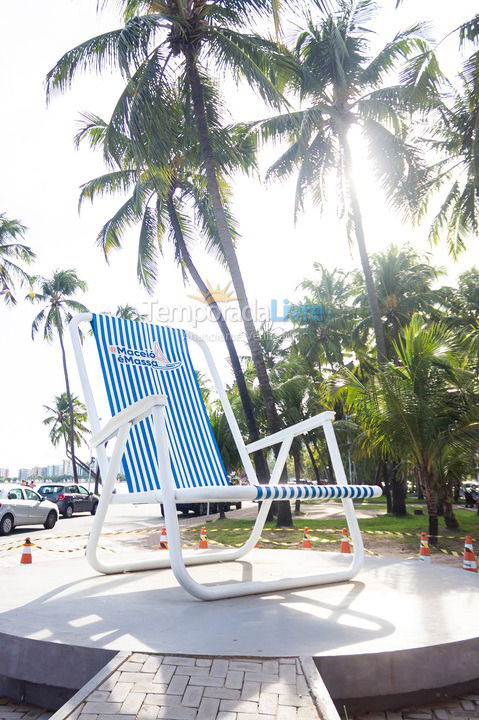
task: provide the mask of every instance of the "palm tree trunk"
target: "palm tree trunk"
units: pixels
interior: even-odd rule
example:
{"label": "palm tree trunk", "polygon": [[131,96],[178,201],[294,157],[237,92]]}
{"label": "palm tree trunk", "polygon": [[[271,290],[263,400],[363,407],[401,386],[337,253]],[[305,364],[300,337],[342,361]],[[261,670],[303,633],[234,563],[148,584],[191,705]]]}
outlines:
{"label": "palm tree trunk", "polygon": [[[219,237],[235,290],[252,359],[254,364],[265,409],[268,428],[271,433],[279,431],[280,425],[272,389],[269,380],[263,354],[249,304],[231,233],[224,209],[218,183],[213,150],[211,142],[205,106],[203,89],[196,62],[196,53],[193,47],[186,47],[184,53],[198,135],[205,171],[208,193]],[[290,503],[280,502],[278,507],[277,526],[293,526]],[[275,447],[275,454],[279,451]]]}
{"label": "palm tree trunk", "polygon": [[311,446],[309,442],[305,440],[305,445],[312,465],[315,476],[316,482],[319,484],[321,479],[318,466],[314,457]]}
{"label": "palm tree trunk", "polygon": [[429,529],[428,527],[429,542],[434,545],[437,545],[438,541],[438,526],[437,496],[434,490],[433,477],[426,467],[422,466],[417,466],[416,471],[424,496],[428,512],[429,520]]}
{"label": "palm tree trunk", "polygon": [[[172,194],[170,194],[167,202],[169,216],[178,249],[191,277],[197,286],[211,310],[224,338],[229,354],[249,433],[250,442],[254,442],[260,438],[252,404],[239,358],[230,331],[219,306],[214,299],[194,264],[183,236]],[[267,483],[270,477],[269,470],[263,451],[257,451],[253,456],[259,482]]]}
{"label": "palm tree trunk", "polygon": [[[301,461],[301,447],[299,442],[294,442],[292,449],[291,454],[293,458],[294,465],[295,479],[298,484],[301,479],[302,464]],[[301,509],[300,504],[300,499],[295,500],[295,512],[296,514],[300,513]]]}
{"label": "palm tree trunk", "polygon": [[378,363],[382,364],[387,361],[386,347],[383,323],[382,323],[378,300],[366,245],[361,210],[353,177],[352,156],[346,134],[340,136],[340,140],[343,152],[345,172],[349,191],[355,233],[362,267],[363,271],[371,314],[374,333],[376,344],[376,348]]}
{"label": "palm tree trunk", "polygon": [[66,355],[63,340],[63,334],[60,328],[59,330],[59,338],[61,347],[63,368],[65,378],[66,390],[68,401],[70,416],[69,442],[73,472],[74,481],[78,484],[78,478],[75,455],[74,434],[74,413],[68,373],[66,359]]}
{"label": "palm tree trunk", "polygon": [[218,183],[213,150],[211,143],[204,101],[204,94],[200,76],[196,64],[195,54],[193,48],[187,48],[185,52],[186,65],[191,92],[201,151],[204,164],[209,198],[226,261],[228,265],[237,297],[248,343],[255,368],[265,407],[269,430],[274,433],[279,430],[280,426],[275,403],[265,364],[264,357],[253,319],[230,230],[224,209]]}

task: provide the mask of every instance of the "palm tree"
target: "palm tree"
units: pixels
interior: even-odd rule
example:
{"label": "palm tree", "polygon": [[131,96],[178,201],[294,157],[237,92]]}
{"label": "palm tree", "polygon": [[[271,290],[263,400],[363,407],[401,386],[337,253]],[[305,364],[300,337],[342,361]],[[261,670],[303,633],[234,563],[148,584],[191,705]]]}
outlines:
{"label": "palm tree", "polygon": [[275,82],[278,76],[278,64],[285,65],[275,43],[267,41],[244,29],[271,12],[270,0],[250,0],[241,4],[233,0],[215,0],[208,4],[181,0],[122,0],[124,27],[88,40],[65,54],[47,75],[47,92],[66,90],[79,70],[90,69],[101,71],[112,67],[119,68],[125,78],[126,86],[115,108],[110,124],[117,131],[130,130],[134,140],[134,152],[155,161],[169,152],[169,140],[175,133],[178,118],[168,102],[168,89],[174,78],[180,81],[191,100],[206,184],[208,201],[226,262],[229,268],[239,305],[246,334],[266,409],[269,429],[273,432],[279,429],[278,414],[234,245],[234,237],[225,206],[218,172],[219,166],[214,143],[215,128],[210,125],[208,101],[212,75],[228,71],[236,78],[244,77],[269,102],[279,104],[280,98]]}
{"label": "palm tree", "polygon": [[[71,455],[69,447],[71,424],[72,426],[70,411],[70,400],[66,392],[54,397],[54,402],[52,406],[44,405],[44,410],[48,413],[43,422],[49,429],[49,437],[52,443],[56,448],[61,441],[64,441],[67,456]],[[89,431],[85,424],[87,421],[87,413],[86,408],[75,395],[71,395],[71,405],[73,408],[73,417],[74,439],[75,445],[78,447],[85,442]]]}
{"label": "palm tree", "polygon": [[[391,245],[385,250],[372,256],[371,263],[380,312],[382,317],[386,343],[387,359],[394,359],[393,343],[397,342],[402,328],[408,324],[415,313],[419,313],[423,318],[436,319],[440,316],[439,308],[447,296],[443,289],[436,289],[432,286],[444,272],[441,268],[436,268],[429,263],[427,258],[422,258],[409,244],[402,247]],[[359,277],[354,301],[359,307],[366,308],[368,301],[366,289]],[[367,316],[362,324],[370,320]],[[360,330],[361,324],[356,329],[356,333]]]}
{"label": "palm tree", "polygon": [[142,313],[136,308],[131,305],[127,304],[117,306],[115,313],[115,317],[128,320],[141,322],[147,319],[147,315]]}
{"label": "palm tree", "polygon": [[304,280],[299,286],[306,294],[298,305],[298,311],[292,316],[293,328],[290,334],[299,354],[320,373],[323,366],[333,369],[345,365],[346,355],[352,351],[353,330],[357,322],[357,310],[353,307],[352,300],[355,284],[351,282],[351,274],[338,268],[330,270],[319,263],[314,263],[313,267],[317,274],[317,278]]}
{"label": "palm tree", "polygon": [[[87,200],[94,201],[98,195],[119,193],[128,190],[131,194],[114,215],[101,229],[97,241],[107,258],[113,249],[121,247],[125,233],[132,225],[140,225],[138,248],[137,274],[140,283],[152,290],[158,274],[158,255],[165,239],[173,242],[176,260],[183,273],[187,272],[200,291],[220,329],[226,344],[245,415],[250,443],[259,438],[258,428],[240,360],[229,328],[219,306],[192,259],[190,248],[195,238],[194,226],[200,228],[207,250],[224,262],[222,250],[209,204],[201,165],[198,160],[198,147],[196,130],[188,121],[188,105],[177,92],[175,101],[171,100],[171,106],[181,108],[174,138],[171,142],[170,153],[165,162],[157,164],[146,159],[140,162],[133,152],[133,143],[126,133],[116,139],[114,156],[110,154],[107,142],[111,129],[102,119],[92,115],[84,115],[85,121],[77,137],[77,144],[87,139],[92,147],[102,147],[107,160],[118,169],[83,184],[80,197],[80,207]],[[218,132],[216,138],[221,147],[218,153],[225,173],[237,167],[247,168],[254,165],[253,146],[251,140],[245,140],[242,132]],[[269,480],[269,471],[263,451],[254,453],[254,460],[260,482]],[[223,195],[227,195],[226,183],[222,181]],[[210,117],[216,111],[210,101]]]}
{"label": "palm tree", "polygon": [[23,239],[26,228],[19,220],[8,218],[5,213],[0,213],[0,296],[3,296],[4,302],[7,304],[15,305],[17,301],[14,294],[15,281],[19,281],[20,285],[26,282],[32,282],[32,278],[21,266],[17,264],[18,261],[29,264],[37,257],[30,247],[18,242],[18,239]]}
{"label": "palm tree", "polygon": [[[419,26],[399,33],[372,58],[369,40],[373,33],[365,29],[376,8],[375,0],[342,0],[338,12],[328,14],[318,25],[309,16],[306,29],[298,36],[292,57],[297,66],[297,75],[292,82],[306,108],[253,124],[262,137],[289,141],[289,147],[269,169],[268,177],[285,177],[298,170],[296,193],[296,213],[303,208],[306,195],[310,195],[319,207],[324,206],[329,189],[339,188],[341,214],[346,218],[348,231],[354,229],[367,291],[378,359],[382,363],[386,358],[386,346],[379,304],[367,250],[362,213],[354,177],[353,156],[350,143],[351,128],[358,128],[368,149],[372,168],[390,203],[406,214],[417,206],[417,186],[423,179],[425,171],[417,149],[407,142],[408,112],[415,108],[428,107],[427,91],[434,83],[439,72]],[[402,85],[389,86],[385,83],[403,60],[421,52],[422,63],[412,61],[404,74]],[[330,174],[336,174],[336,184],[330,182]]]}
{"label": "palm tree", "polygon": [[424,494],[429,514],[429,533],[432,543],[437,542],[438,528],[438,513],[437,502],[442,483],[448,476],[447,467],[452,465],[452,455],[461,458],[465,454],[473,455],[479,438],[479,417],[477,407],[477,376],[465,369],[463,353],[458,345],[456,335],[443,323],[437,321],[426,326],[419,315],[415,315],[395,345],[397,361],[385,363],[377,374],[364,381],[346,370],[335,381],[337,393],[342,394],[347,411],[351,412],[363,432],[363,448],[365,453],[377,447],[389,458],[394,457],[399,463],[411,461],[414,472]]}
{"label": "palm tree", "polygon": [[31,292],[27,297],[31,302],[44,305],[32,323],[32,339],[43,327],[43,338],[48,342],[52,342],[56,333],[59,338],[66,389],[69,407],[70,421],[69,446],[75,483],[78,481],[75,453],[75,443],[74,410],[68,372],[64,342],[65,325],[72,319],[72,312],[87,312],[87,308],[81,303],[72,298],[79,291],[85,292],[87,287],[85,282],[79,279],[75,270],[68,270],[56,270],[50,278],[38,278],[39,287],[37,292]]}

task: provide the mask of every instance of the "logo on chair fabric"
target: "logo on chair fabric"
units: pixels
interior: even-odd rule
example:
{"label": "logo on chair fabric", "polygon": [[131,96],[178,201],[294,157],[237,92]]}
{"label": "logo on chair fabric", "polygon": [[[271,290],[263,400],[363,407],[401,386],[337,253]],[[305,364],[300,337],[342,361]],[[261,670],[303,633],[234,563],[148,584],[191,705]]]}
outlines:
{"label": "logo on chair fabric", "polygon": [[161,371],[165,371],[176,369],[182,365],[182,361],[170,362],[156,340],[150,350],[143,350],[117,345],[109,345],[110,352],[118,363],[125,365],[132,365],[148,367]]}

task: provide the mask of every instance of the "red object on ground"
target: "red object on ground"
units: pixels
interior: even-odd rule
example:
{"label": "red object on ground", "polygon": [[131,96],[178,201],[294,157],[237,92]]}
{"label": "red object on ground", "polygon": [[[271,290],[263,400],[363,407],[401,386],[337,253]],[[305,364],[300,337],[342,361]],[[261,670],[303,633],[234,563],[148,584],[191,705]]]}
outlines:
{"label": "red object on ground", "polygon": [[346,528],[344,528],[342,532],[342,535],[340,551],[343,554],[351,554],[351,549],[348,532]]}
{"label": "red object on ground", "polygon": [[32,564],[32,544],[30,538],[26,538],[23,548],[20,564]]}
{"label": "red object on ground", "polygon": [[466,536],[464,549],[463,568],[465,570],[476,573],[478,572],[477,563],[475,555],[473,548],[472,540],[471,536]]}

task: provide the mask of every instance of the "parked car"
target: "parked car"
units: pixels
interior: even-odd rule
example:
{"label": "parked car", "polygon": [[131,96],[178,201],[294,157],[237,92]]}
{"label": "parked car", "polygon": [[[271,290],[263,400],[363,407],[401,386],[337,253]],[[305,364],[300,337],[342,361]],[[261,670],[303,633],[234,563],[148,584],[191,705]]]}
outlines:
{"label": "parked car", "polygon": [[0,535],[7,535],[17,526],[26,525],[43,524],[46,529],[54,528],[59,516],[59,511],[55,504],[47,500],[31,488],[15,484],[0,485]]}
{"label": "parked car", "polygon": [[67,484],[48,483],[38,486],[37,491],[41,496],[56,504],[60,513],[65,517],[70,518],[74,513],[83,512],[89,512],[94,516],[98,507],[99,497],[82,486],[71,483]]}

